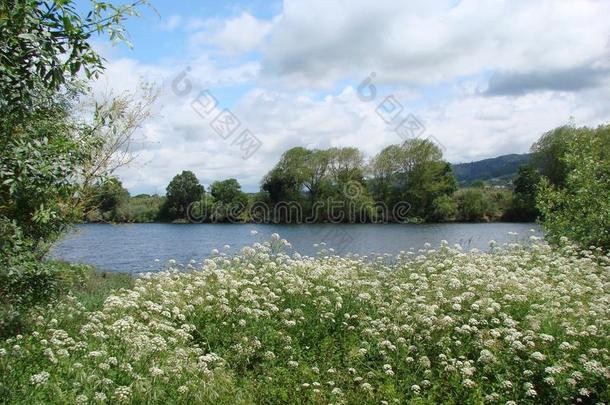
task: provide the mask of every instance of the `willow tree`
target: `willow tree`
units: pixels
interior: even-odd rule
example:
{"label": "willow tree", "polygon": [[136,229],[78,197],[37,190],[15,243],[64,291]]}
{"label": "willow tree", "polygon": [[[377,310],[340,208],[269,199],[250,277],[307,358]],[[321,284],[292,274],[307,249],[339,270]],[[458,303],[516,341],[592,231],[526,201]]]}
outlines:
{"label": "willow tree", "polygon": [[370,167],[373,177],[370,182],[374,197],[390,207],[400,203],[408,203],[411,208],[410,215],[422,218],[427,218],[431,216],[434,210],[434,200],[444,195],[450,195],[456,190],[457,186],[449,163],[443,160],[442,152],[435,144],[428,140],[416,139],[410,139],[399,145],[391,145],[385,148],[371,160]]}

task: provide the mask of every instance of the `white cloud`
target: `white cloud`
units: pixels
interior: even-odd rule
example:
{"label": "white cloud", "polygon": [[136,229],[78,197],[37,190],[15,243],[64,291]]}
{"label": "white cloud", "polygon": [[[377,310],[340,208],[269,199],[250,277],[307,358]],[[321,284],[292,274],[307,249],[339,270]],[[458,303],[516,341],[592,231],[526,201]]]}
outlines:
{"label": "white cloud", "polygon": [[[250,80],[257,75],[258,63],[247,63],[225,68],[220,68],[204,55],[189,63],[189,69],[186,79],[189,83],[179,79],[179,75],[185,71],[186,65],[165,64],[161,65],[144,65],[132,59],[122,58],[108,61],[104,75],[92,84],[94,94],[118,93],[135,90],[140,80],[156,83],[160,88],[160,97],[156,104],[153,117],[148,120],[136,136],[138,141],[134,146],[137,157],[135,162],[129,167],[120,170],[118,174],[130,190],[137,192],[164,192],[165,187],[171,178],[180,171],[190,169],[199,175],[202,182],[208,186],[212,180],[239,175],[251,184],[255,184],[259,181],[240,171],[249,167],[242,160],[238,150],[228,150],[226,142],[219,138],[201,118],[193,111],[190,104],[200,91],[206,88],[236,85]],[[182,96],[171,90],[175,80],[178,90],[190,88],[188,94]]]}
{"label": "white cloud", "polygon": [[430,84],[491,70],[501,70],[522,72],[566,69],[592,65],[609,53],[610,26],[605,16],[610,15],[610,2],[583,0],[565,1],[559,0],[527,1],[499,0],[425,1],[380,0],[373,2],[362,0],[328,2],[324,0],[285,0],[282,14],[273,27],[268,45],[265,49],[264,72],[270,76],[279,76],[308,85],[340,79],[347,75],[361,76],[373,70],[378,71],[380,80],[410,84]]}
{"label": "white cloud", "polygon": [[[160,115],[147,125],[147,139],[137,165],[121,173],[127,186],[136,190],[162,191],[173,175],[187,169],[194,171],[205,186],[216,180],[234,177],[249,191],[257,191],[261,177],[278,161],[281,154],[290,147],[303,146],[314,148],[325,148],[333,146],[356,146],[371,157],[387,145],[400,142],[401,138],[376,114],[375,108],[385,94],[380,94],[376,100],[368,103],[361,101],[352,87],[347,86],[338,95],[329,95],[320,99],[297,93],[258,88],[250,91],[231,109],[242,123],[242,128],[249,128],[262,142],[262,147],[248,160],[242,160],[240,150],[231,144],[232,139],[224,140],[210,129],[209,124],[190,108],[191,96],[182,98],[166,93],[163,99],[163,109]],[[526,152],[531,144],[545,131],[566,123],[574,115],[578,124],[597,125],[610,115],[610,97],[599,92],[582,94],[543,92],[519,97],[487,97],[477,94],[467,94],[412,111],[425,121],[427,130],[423,137],[432,134],[446,148],[444,157],[453,162],[470,161],[510,153]]]}
{"label": "white cloud", "polygon": [[[185,23],[200,31],[191,37],[195,58],[178,62],[178,55],[166,62],[146,65],[131,59],[110,58],[106,75],[96,86],[121,90],[132,89],[140,76],[162,83],[164,91],[159,103],[160,112],[141,130],[146,141],[139,145],[139,157],[135,165],[119,172],[130,191],[163,192],[171,177],[182,170],[193,170],[206,187],[214,180],[236,177],[247,191],[257,191],[260,179],[274,165],[285,150],[294,146],[318,147],[357,146],[370,157],[389,144],[401,142],[401,138],[376,115],[375,108],[385,95],[395,94],[407,110],[423,118],[427,131],[444,145],[446,158],[453,162],[469,161],[510,153],[525,152],[542,133],[574,118],[577,124],[596,125],[610,118],[609,78],[605,73],[610,67],[608,40],[610,29],[604,18],[610,10],[610,2],[575,0],[570,2],[546,0],[537,2],[492,0],[488,1],[364,1],[285,0],[282,14],[266,22],[246,13],[225,20],[192,18]],[[221,139],[189,105],[200,89],[211,88],[223,106],[224,87],[248,85],[244,94],[232,95],[231,111],[263,142],[259,152],[244,162],[240,151],[227,140]],[[360,100],[355,89],[344,82],[358,82],[374,70],[379,92],[375,101],[366,103]],[[171,91],[172,82],[188,64],[192,91],[186,96],[178,96]],[[237,63],[231,57],[258,49],[263,50],[264,59]],[[318,85],[340,90],[329,94],[311,92]],[[210,52],[210,45],[222,52]]]}
{"label": "white cloud", "polygon": [[208,44],[215,47],[224,53],[231,54],[239,54],[251,51],[259,48],[270,31],[272,26],[272,22],[260,20],[246,12],[242,12],[239,16],[223,20],[213,19],[208,20],[203,24],[206,28],[193,34],[190,39],[191,45],[195,47]]}

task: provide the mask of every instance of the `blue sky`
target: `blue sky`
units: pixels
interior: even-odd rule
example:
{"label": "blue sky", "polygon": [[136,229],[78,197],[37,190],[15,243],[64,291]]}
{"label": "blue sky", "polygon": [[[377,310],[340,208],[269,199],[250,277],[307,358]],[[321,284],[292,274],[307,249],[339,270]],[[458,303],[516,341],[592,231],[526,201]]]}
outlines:
{"label": "blue sky", "polygon": [[[395,125],[412,113],[426,128],[419,136],[433,136],[450,162],[464,162],[510,153],[523,153],[545,131],[573,120],[581,125],[595,125],[609,121],[610,96],[607,91],[610,75],[610,28],[603,16],[610,15],[610,2],[590,0],[543,0],[536,2],[520,0],[352,1],[296,0],[272,1],[151,1],[157,12],[144,8],[141,17],[131,19],[126,23],[134,49],[111,45],[103,38],[96,38],[96,45],[107,60],[106,74],[94,85],[96,91],[134,91],[141,80],[157,83],[161,93],[153,117],[140,129],[136,164],[117,173],[131,192],[163,192],[168,180],[182,170],[193,170],[206,187],[214,180],[236,177],[247,191],[257,191],[260,179],[289,147],[358,146],[369,159],[386,146],[401,141]],[[240,123],[238,130],[226,138],[216,133],[210,123],[214,117],[201,117],[191,104],[205,90],[218,101],[214,115],[227,108]],[[380,104],[389,96],[400,103],[401,115],[389,124],[379,115]],[[373,100],[363,100],[357,88],[372,72],[377,95]],[[179,97],[171,85],[186,67],[192,91]],[[240,148],[238,137],[245,128],[255,137],[258,147],[251,155]]]}

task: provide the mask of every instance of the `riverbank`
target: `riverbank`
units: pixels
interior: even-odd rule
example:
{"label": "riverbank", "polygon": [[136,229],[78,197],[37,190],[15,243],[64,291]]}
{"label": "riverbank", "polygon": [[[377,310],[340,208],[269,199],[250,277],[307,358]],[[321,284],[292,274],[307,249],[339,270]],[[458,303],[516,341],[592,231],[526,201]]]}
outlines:
{"label": "riverbank", "polygon": [[401,254],[394,263],[335,256],[312,258],[291,257],[282,253],[286,243],[276,236],[270,242],[250,247],[233,257],[220,255],[207,260],[199,271],[186,271],[176,266],[168,271],[136,279],[133,288],[113,292],[97,310],[90,311],[71,295],[33,315],[33,331],[0,344],[0,396],[10,403],[84,403],[93,402],[221,404],[278,403],[464,403],[593,403],[610,401],[608,382],[610,375],[610,309],[607,304],[610,281],[610,258],[565,246],[554,249],[540,242],[527,248],[516,246],[475,254],[447,247]]}

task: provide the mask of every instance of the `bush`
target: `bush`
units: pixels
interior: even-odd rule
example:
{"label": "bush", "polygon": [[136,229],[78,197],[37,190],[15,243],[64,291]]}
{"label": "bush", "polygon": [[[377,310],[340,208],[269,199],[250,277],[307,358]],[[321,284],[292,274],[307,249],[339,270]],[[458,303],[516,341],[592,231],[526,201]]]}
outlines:
{"label": "bush", "polygon": [[44,305],[64,293],[72,286],[82,281],[86,270],[86,266],[78,265],[73,265],[57,262],[41,261],[36,257],[30,254],[25,253],[8,259],[4,259],[0,271],[0,337],[23,332],[24,321],[23,316],[35,305]]}
{"label": "bush", "polygon": [[543,217],[543,225],[550,239],[556,241],[565,236],[579,243],[584,247],[593,246],[610,249],[610,124],[596,129],[579,130],[578,134],[571,143],[564,159],[564,163],[568,174],[562,187],[552,185],[547,179],[543,180],[538,197],[538,205]]}
{"label": "bush", "polygon": [[433,210],[432,219],[435,221],[445,222],[454,220],[456,218],[458,211],[458,204],[456,200],[451,196],[447,195],[443,195],[436,198],[433,202]]}
{"label": "bush", "polygon": [[491,210],[492,205],[486,193],[483,189],[464,189],[457,193],[456,194],[458,209],[458,219],[462,221],[471,222],[476,222],[488,220],[488,214]]}
{"label": "bush", "polygon": [[160,219],[160,211],[165,202],[165,198],[157,195],[141,194],[130,198],[116,210],[116,216],[113,221],[123,222],[147,223],[156,221]]}

